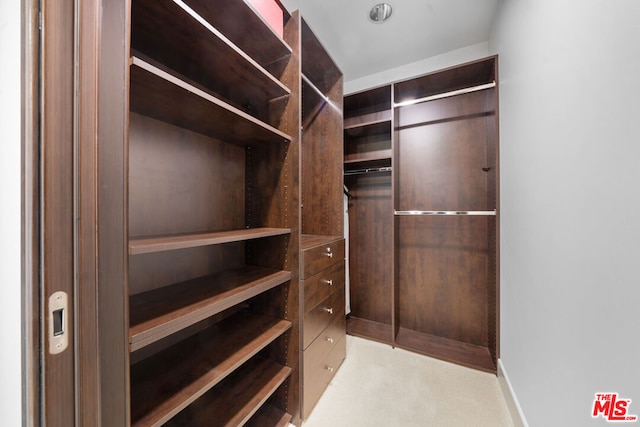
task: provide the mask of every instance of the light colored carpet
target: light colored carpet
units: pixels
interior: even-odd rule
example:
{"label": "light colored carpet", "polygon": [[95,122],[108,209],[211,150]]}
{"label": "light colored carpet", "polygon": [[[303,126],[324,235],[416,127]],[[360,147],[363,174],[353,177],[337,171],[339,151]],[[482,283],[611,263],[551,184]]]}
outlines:
{"label": "light colored carpet", "polygon": [[347,357],[331,383],[303,427],[422,427],[426,426],[449,427],[513,427],[510,416],[495,375],[462,367],[368,340],[347,336]]}

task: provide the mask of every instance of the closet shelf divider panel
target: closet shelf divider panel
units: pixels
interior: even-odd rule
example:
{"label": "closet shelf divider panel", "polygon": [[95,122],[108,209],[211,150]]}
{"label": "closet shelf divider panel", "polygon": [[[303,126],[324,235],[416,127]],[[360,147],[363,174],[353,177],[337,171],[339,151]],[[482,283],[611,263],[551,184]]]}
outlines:
{"label": "closet shelf divider panel", "polygon": [[[278,366],[270,362],[261,362],[259,371],[254,371],[254,365],[247,362],[291,327],[291,322],[242,311],[205,330],[181,342],[179,346],[173,346],[131,366],[132,427],[161,426],[237,370],[244,372],[245,381],[266,376],[277,377],[280,384],[291,369]],[[229,395],[236,397],[246,384],[242,384],[242,379],[238,384],[235,393]],[[223,394],[229,390],[224,387],[216,387],[217,392]],[[228,413],[231,408],[227,407],[223,412]],[[283,369],[288,371],[278,376]],[[233,330],[234,334],[229,334],[228,330]],[[216,419],[223,415],[218,413]]]}
{"label": "closet shelf divider panel", "polygon": [[[238,105],[250,104],[263,105],[269,101],[290,94],[290,90],[260,64],[217,29],[216,25],[230,26],[220,22],[222,18],[209,15],[213,22],[206,20],[185,3],[179,0],[134,0],[132,6],[132,50],[152,59],[190,80],[196,82],[223,99]],[[255,15],[243,1],[226,1],[235,4],[227,12],[231,14],[226,21],[233,21],[232,14],[239,10],[244,11],[244,16]],[[290,48],[279,41],[273,45],[280,51],[273,60],[291,55]],[[273,41],[273,37],[268,37],[268,30],[263,26],[262,31],[257,31],[266,38],[262,43]],[[252,35],[251,40],[255,40],[257,35],[251,31],[244,32]],[[219,7],[219,2],[215,2],[215,8]],[[196,4],[203,2],[190,2]]]}
{"label": "closet shelf divider panel", "polygon": [[257,228],[205,233],[178,235],[155,237],[134,238],[129,240],[129,254],[133,255],[204,246],[236,242],[268,237],[290,234],[292,229],[286,228]]}
{"label": "closet shelf divider panel", "polygon": [[245,425],[258,410],[263,406],[268,399],[289,376],[292,369],[267,360],[256,359],[250,361],[243,366],[231,377],[218,387],[208,393],[168,423],[168,427],[190,425],[201,426],[210,425],[230,427]]}
{"label": "closet shelf divider panel", "polygon": [[282,284],[291,279],[291,272],[249,266],[244,268],[224,271],[215,275],[203,277],[131,296],[130,301],[130,350],[134,351],[168,336]]}
{"label": "closet shelf divider panel", "polygon": [[241,146],[247,146],[259,143],[278,143],[292,140],[289,135],[204,91],[137,57],[132,57],[130,69],[130,107],[132,111],[194,131],[218,139]]}

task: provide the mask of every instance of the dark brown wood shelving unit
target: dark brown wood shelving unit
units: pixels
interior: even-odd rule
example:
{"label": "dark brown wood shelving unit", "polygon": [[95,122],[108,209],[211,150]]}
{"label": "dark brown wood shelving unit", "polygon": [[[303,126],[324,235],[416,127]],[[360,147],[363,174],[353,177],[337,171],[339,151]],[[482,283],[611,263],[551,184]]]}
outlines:
{"label": "dark brown wood shelving unit", "polygon": [[[132,425],[137,427],[162,425],[223,380],[238,368],[243,367],[244,376],[250,378],[264,376],[265,372],[261,371],[254,372],[253,365],[243,366],[246,362],[288,330],[291,326],[291,322],[242,311],[193,336],[132,366],[131,377]],[[225,408],[225,412],[236,415],[230,408]],[[272,366],[273,362],[264,362],[264,365]],[[242,391],[242,380],[237,385]],[[278,371],[285,369],[291,371],[287,368],[279,367]],[[234,333],[228,334],[231,329]]]}
{"label": "dark brown wood shelving unit", "polygon": [[128,302],[129,420],[132,426],[188,425],[240,425],[250,421],[266,426],[299,423],[299,329],[298,298],[299,181],[300,65],[297,51],[300,37],[299,23],[284,10],[285,38],[280,37],[245,0],[131,0],[130,21],[129,95],[127,179],[129,201],[125,225],[128,232]]}
{"label": "dark brown wood shelving unit", "polygon": [[342,126],[343,84],[342,73],[303,18],[301,22],[302,102],[301,120],[302,124],[301,173],[302,221],[300,243],[301,256],[300,263],[301,290],[300,294],[302,346],[300,350],[302,370],[301,406],[302,418],[307,418],[345,357],[344,336],[344,315],[345,311],[344,286],[345,275],[343,225],[344,210],[343,199],[343,131]]}
{"label": "dark brown wood shelving unit", "polygon": [[[231,25],[221,18],[220,14],[208,13],[206,17],[201,17],[187,4],[179,0],[137,0],[132,3],[132,51],[156,61],[189,81],[195,82],[216,96],[238,107],[251,106],[250,111],[262,118],[268,117],[266,110],[260,107],[277,98],[290,95],[290,90],[249,55],[231,41],[236,34],[225,35],[215,26],[221,23],[225,24],[225,29],[238,28],[238,25]],[[279,59],[291,53],[285,44],[268,36],[267,26],[263,24],[264,45],[272,44],[279,53],[273,59]],[[258,17],[247,5],[233,5],[228,1],[228,10],[235,14],[241,11],[243,16],[234,18]],[[200,1],[192,1],[191,4],[199,10],[207,11],[211,8]],[[224,58],[225,67],[218,65],[219,58]],[[205,18],[215,18],[212,23]],[[249,40],[257,40],[253,34]],[[221,6],[216,1],[216,8]]]}
{"label": "dark brown wood shelving unit", "polygon": [[132,352],[143,347],[236,305],[286,282],[291,279],[291,272],[254,267],[247,267],[240,269],[235,269],[173,285],[131,296],[130,301],[130,346]]}
{"label": "dark brown wood shelving unit", "polygon": [[133,238],[129,240],[129,254],[133,255],[205,246],[244,241],[268,237],[290,234],[292,229],[284,228],[275,228],[263,227],[261,228],[246,229],[206,233],[201,233],[172,236],[155,237]]}
{"label": "dark brown wood shelving unit", "polygon": [[[291,373],[291,369],[261,358],[254,358],[244,365],[227,380],[222,382],[217,388],[204,395],[192,405],[187,408],[166,424],[167,426],[228,427],[238,426],[246,424]],[[267,414],[263,413],[263,417]]]}
{"label": "dark brown wood shelving unit", "polygon": [[132,111],[209,136],[242,146],[251,145],[259,142],[266,143],[276,143],[292,140],[289,135],[198,88],[162,70],[139,58],[133,57],[131,61],[131,76],[130,105]]}
{"label": "dark brown wood shelving unit", "polygon": [[[407,80],[348,95],[345,99],[345,169],[354,173],[345,175],[345,182],[353,196],[349,209],[350,230],[351,304],[352,312],[347,324],[348,333],[382,342],[484,371],[495,372],[499,352],[498,337],[499,289],[498,266],[499,192],[497,116],[497,57],[489,57]],[[480,211],[478,217],[427,215],[403,215],[402,211],[430,211]],[[378,166],[391,166],[390,173],[375,173]]]}

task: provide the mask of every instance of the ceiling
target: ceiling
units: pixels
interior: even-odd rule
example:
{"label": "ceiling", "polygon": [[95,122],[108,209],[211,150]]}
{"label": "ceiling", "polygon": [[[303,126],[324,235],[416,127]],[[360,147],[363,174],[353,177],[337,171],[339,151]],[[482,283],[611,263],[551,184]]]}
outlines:
{"label": "ceiling", "polygon": [[468,46],[487,41],[499,0],[386,0],[394,8],[391,18],[383,24],[373,24],[368,20],[369,9],[383,0],[280,0],[290,13],[299,9],[303,17],[330,53],[344,74],[344,80],[348,81]]}

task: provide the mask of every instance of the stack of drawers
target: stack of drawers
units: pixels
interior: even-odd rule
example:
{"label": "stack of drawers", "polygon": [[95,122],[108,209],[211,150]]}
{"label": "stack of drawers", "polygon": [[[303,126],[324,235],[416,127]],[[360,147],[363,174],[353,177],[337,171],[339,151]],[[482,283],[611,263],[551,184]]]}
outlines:
{"label": "stack of drawers", "polygon": [[340,237],[302,235],[302,262],[301,283],[303,307],[302,313],[303,365],[303,376],[302,417],[306,419],[340,366],[346,355],[345,294],[345,254],[344,239]]}

